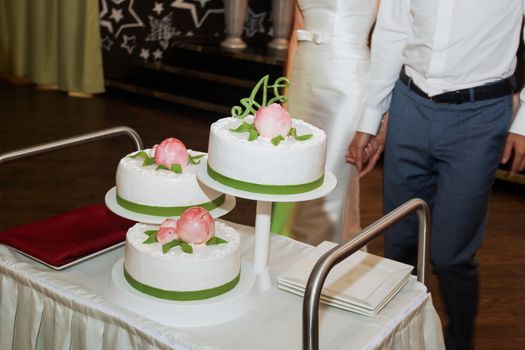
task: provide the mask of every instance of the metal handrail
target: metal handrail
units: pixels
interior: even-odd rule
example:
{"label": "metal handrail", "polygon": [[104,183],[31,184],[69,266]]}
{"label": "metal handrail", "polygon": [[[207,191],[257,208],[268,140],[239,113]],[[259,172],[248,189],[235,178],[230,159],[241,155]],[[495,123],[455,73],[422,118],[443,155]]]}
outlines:
{"label": "metal handrail", "polygon": [[341,243],[327,252],[318,260],[311,273],[306,286],[303,304],[303,349],[308,350],[315,350],[319,349],[319,332],[318,323],[319,305],[322,288],[329,272],[333,267],[358,250],[379,236],[383,234],[386,229],[415,211],[417,211],[419,223],[418,227],[419,231],[418,257],[417,270],[417,280],[426,285],[427,277],[428,247],[428,239],[430,228],[430,211],[428,206],[425,201],[416,198],[408,201],[370,225],[364,229],[354,238],[346,242]]}
{"label": "metal handrail", "polygon": [[20,149],[1,154],[0,155],[0,164],[33,155],[35,155],[54,150],[65,148],[70,146],[82,144],[88,142],[107,138],[120,135],[127,135],[131,137],[137,150],[143,149],[143,143],[138,133],[132,128],[125,126],[118,126],[110,128],[63,139],[30,147]]}

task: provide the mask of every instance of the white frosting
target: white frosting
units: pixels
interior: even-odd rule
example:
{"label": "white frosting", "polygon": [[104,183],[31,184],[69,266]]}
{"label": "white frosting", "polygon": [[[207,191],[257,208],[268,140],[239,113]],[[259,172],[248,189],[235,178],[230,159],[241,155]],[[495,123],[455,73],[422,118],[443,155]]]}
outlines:
{"label": "white frosting", "polygon": [[297,141],[292,137],[288,137],[277,146],[273,145],[270,139],[259,136],[255,141],[248,141],[248,133],[237,133],[230,130],[236,128],[244,121],[253,124],[253,116],[248,116],[244,120],[232,117],[220,119],[211,125],[208,154],[208,165],[217,172],[228,177],[246,182],[270,185],[291,185],[308,183],[317,180],[324,174],[326,151],[326,135],[324,131],[308,123],[298,119],[292,119],[292,127],[296,128],[298,135],[310,134],[314,135],[310,139],[303,141]]}
{"label": "white frosting", "polygon": [[[117,168],[116,177],[116,190],[118,195],[125,200],[135,203],[151,206],[168,207],[191,206],[210,202],[222,194],[205,186],[198,182],[196,177],[197,165],[188,164],[185,170],[180,174],[168,170],[156,169],[158,165],[154,164],[145,167],[142,166],[144,159],[140,158],[132,158],[128,155],[120,160]],[[195,156],[204,153],[199,152],[189,151],[191,155]],[[149,155],[149,148],[144,151]],[[137,152],[129,154],[132,155]]]}
{"label": "white frosting", "polygon": [[231,281],[239,274],[241,261],[240,250],[240,237],[236,230],[221,222],[215,221],[215,235],[227,241],[229,243],[208,246],[201,244],[192,245],[194,253],[184,253],[180,247],[174,247],[165,255],[162,251],[162,247],[160,243],[142,244],[148,237],[144,232],[150,230],[158,230],[158,226],[138,223],[128,230],[126,242],[124,264],[126,270],[135,280],[152,287],[170,291],[195,291],[218,287]]}

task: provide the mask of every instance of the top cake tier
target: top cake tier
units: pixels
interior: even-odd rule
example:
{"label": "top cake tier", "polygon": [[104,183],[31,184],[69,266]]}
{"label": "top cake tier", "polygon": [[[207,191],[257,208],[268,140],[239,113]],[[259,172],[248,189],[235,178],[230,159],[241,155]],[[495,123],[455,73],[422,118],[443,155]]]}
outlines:
{"label": "top cake tier", "polygon": [[308,123],[298,119],[292,119],[291,127],[295,129],[296,135],[312,135],[308,138],[300,140],[295,137],[288,136],[277,142],[269,137],[259,136],[250,141],[248,133],[232,131],[244,123],[254,124],[254,116],[248,116],[242,119],[231,117],[221,119],[211,125],[208,153],[208,175],[216,181],[233,188],[254,193],[273,194],[293,194],[309,192],[321,186],[324,178],[326,149],[326,135],[324,131]]}

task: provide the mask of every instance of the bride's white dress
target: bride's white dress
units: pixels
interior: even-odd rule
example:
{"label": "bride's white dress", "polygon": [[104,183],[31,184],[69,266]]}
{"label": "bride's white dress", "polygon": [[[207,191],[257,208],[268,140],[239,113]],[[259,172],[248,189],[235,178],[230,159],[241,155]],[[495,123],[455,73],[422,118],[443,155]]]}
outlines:
{"label": "bride's white dress", "polygon": [[297,0],[304,19],[304,28],[297,33],[298,45],[291,70],[288,108],[293,117],[303,119],[323,129],[327,134],[327,151],[326,168],[335,174],[338,184],[335,190],[328,196],[318,200],[298,203],[291,232],[294,238],[311,243],[315,243],[325,240],[339,241],[360,230],[359,215],[359,186],[356,168],[345,162],[345,154],[355,132],[367,89],[367,82],[369,75],[369,59],[368,38],[375,19],[378,5],[376,0]]}

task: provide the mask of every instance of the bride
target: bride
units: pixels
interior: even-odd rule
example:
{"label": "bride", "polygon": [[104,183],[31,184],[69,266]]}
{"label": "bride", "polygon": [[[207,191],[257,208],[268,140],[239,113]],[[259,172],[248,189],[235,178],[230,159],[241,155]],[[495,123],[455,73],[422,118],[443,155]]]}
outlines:
{"label": "bride", "polygon": [[[320,199],[296,204],[286,224],[293,238],[313,244],[326,240],[338,242],[346,239],[360,230],[359,213],[359,186],[357,169],[345,162],[345,154],[349,143],[353,138],[366,92],[369,73],[369,53],[368,41],[371,29],[375,20],[379,0],[297,0],[292,38],[290,46],[287,68],[291,83],[288,92],[288,109],[292,116],[309,122],[323,129],[327,134],[327,149],[326,168],[335,174],[338,182],[336,189],[329,195]],[[274,210],[275,221],[273,227],[274,232],[283,230],[278,221],[286,215],[286,204],[277,204]]]}

